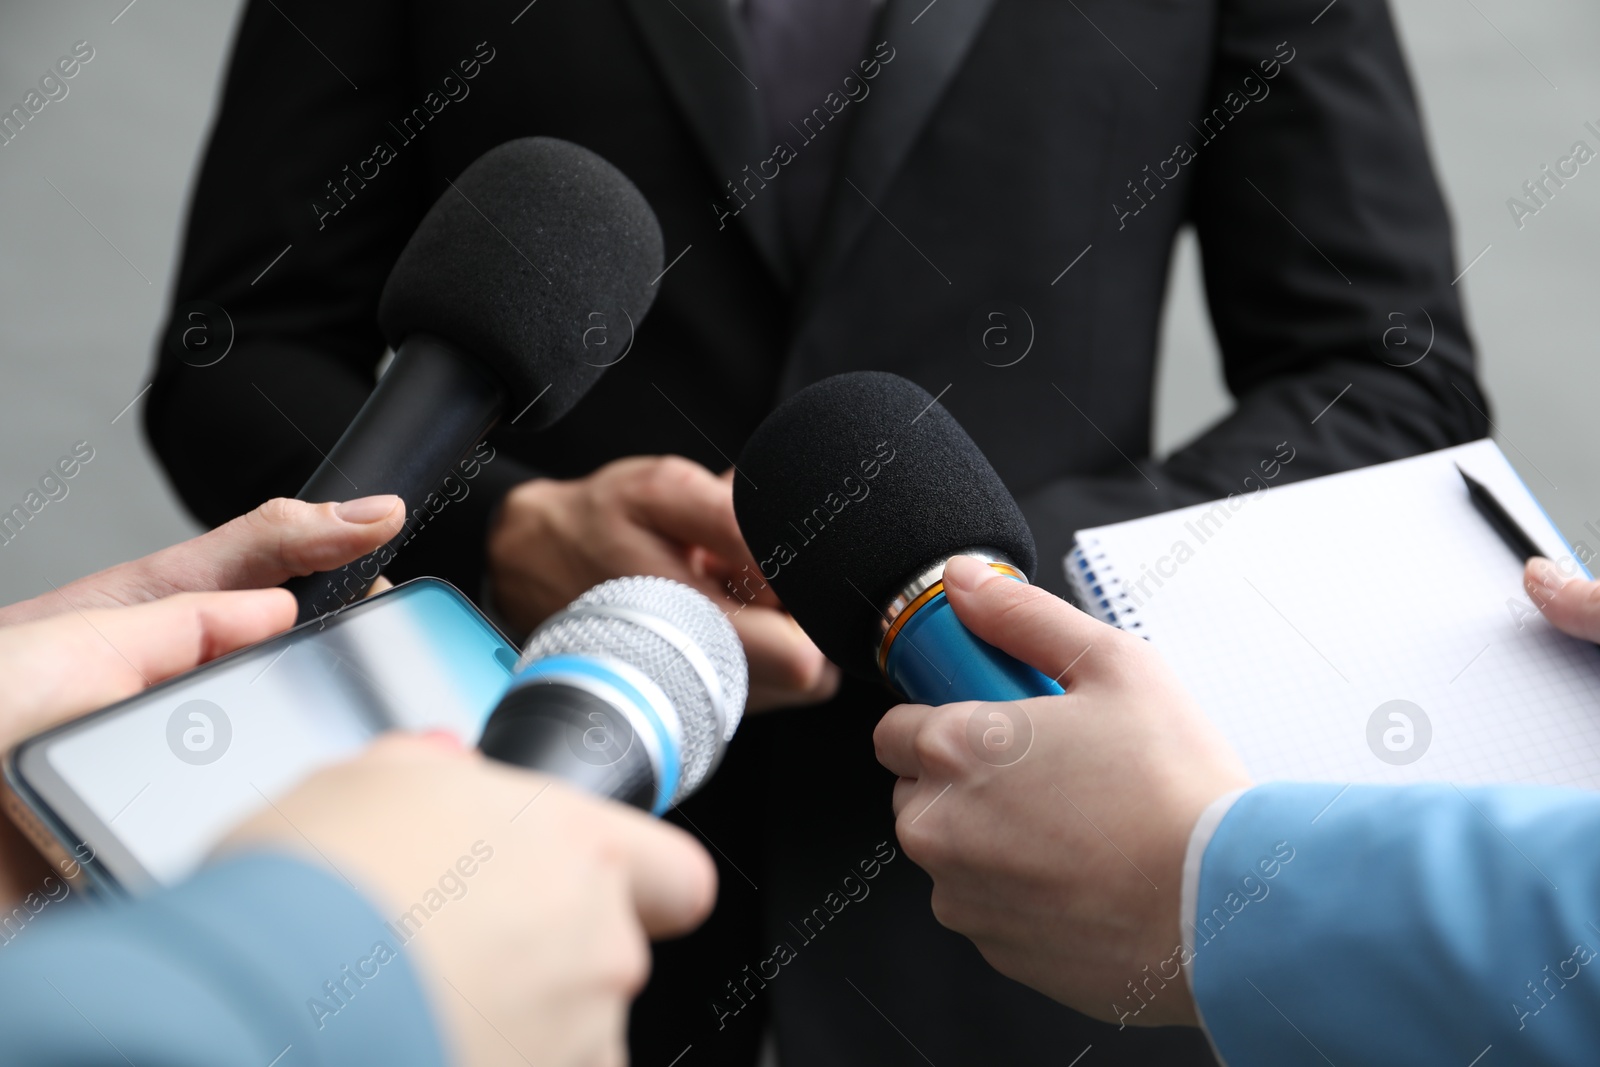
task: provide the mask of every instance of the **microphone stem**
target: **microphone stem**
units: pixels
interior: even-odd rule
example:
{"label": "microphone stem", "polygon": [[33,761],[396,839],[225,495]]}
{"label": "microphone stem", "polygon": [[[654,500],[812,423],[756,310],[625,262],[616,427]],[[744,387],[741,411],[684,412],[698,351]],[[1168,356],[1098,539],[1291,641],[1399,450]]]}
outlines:
{"label": "microphone stem", "polygon": [[414,335],[401,343],[389,368],[339,440],[298,494],[300,500],[318,503],[382,494],[399,494],[409,511],[406,526],[396,538],[371,554],[336,571],[295,578],[284,585],[298,598],[298,623],[325,616],[361,598],[402,545],[415,535],[410,517],[430,515],[430,500],[448,498],[447,478],[499,420],[504,406],[504,388],[472,359],[433,335]]}

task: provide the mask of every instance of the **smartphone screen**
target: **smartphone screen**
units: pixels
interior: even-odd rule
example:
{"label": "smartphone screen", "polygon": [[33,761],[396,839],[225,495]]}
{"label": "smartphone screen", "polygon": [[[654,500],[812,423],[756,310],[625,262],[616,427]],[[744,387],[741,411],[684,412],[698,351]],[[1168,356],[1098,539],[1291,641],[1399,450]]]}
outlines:
{"label": "smartphone screen", "polygon": [[95,856],[90,875],[133,892],[176,883],[191,873],[230,827],[264,807],[313,770],[352,756],[382,730],[447,729],[474,745],[516,665],[517,651],[478,610],[447,582],[420,578],[363,601],[320,625],[314,622],[161,684],[128,700],[32,739],[15,754],[13,768],[36,810]]}

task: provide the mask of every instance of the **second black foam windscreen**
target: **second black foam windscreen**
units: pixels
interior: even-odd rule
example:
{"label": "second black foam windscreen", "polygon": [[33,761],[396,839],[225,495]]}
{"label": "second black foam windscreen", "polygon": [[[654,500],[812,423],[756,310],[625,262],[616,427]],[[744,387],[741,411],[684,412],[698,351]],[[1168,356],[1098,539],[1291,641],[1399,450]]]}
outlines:
{"label": "second black foam windscreen", "polygon": [[831,377],[801,390],[776,408],[755,431],[739,457],[733,500],[741,530],[767,581],[805,631],[831,660],[858,677],[874,677],[882,611],[911,578],[935,561],[964,549],[984,547],[1001,551],[1031,578],[1037,560],[1033,539],[1023,515],[990,463],[955,419],[922,388],[898,375],[880,372],[854,372]]}
{"label": "second black foam windscreen", "polygon": [[662,236],[656,217],[640,191],[616,168],[589,149],[551,138],[523,138],[501,144],[474,161],[442,193],[403,250],[386,283],[379,302],[378,323],[393,347],[415,332],[435,335],[484,364],[509,387],[507,410],[514,416],[528,408],[517,426],[536,430],[552,424],[574,405],[629,342],[653,300],[663,260]]}

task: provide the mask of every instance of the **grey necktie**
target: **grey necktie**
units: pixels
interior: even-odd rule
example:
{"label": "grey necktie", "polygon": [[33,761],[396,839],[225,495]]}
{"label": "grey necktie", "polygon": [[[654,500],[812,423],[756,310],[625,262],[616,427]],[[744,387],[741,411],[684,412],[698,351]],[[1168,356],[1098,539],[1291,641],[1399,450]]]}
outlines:
{"label": "grey necktie", "polygon": [[849,102],[836,114],[824,103],[830,93],[836,94],[834,105],[846,98],[844,79],[853,75],[852,86],[860,82],[859,62],[865,55],[878,4],[873,0],[744,0],[744,14],[757,72],[761,102],[772,145],[788,144],[796,154],[771,183],[782,204],[785,234],[791,254],[799,262],[809,255],[845,142],[846,126],[858,105]]}

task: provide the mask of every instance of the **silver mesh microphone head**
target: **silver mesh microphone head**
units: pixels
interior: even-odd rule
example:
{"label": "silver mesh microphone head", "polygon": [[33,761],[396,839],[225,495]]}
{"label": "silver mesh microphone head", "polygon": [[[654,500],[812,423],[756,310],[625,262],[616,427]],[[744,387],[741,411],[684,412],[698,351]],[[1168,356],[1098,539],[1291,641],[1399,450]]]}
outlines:
{"label": "silver mesh microphone head", "polygon": [[699,787],[717,766],[741,719],[748,693],[748,670],[741,643],[730,622],[709,598],[685,585],[663,577],[635,576],[613,579],[593,587],[534,631],[518,664],[519,670],[536,660],[563,654],[607,656],[641,671],[665,692],[679,718],[682,738],[681,775],[674,802],[680,801]]}

